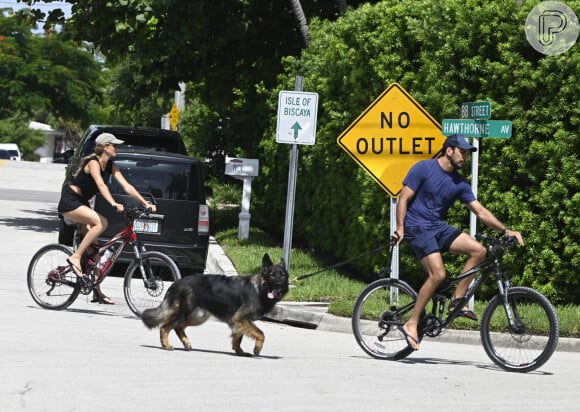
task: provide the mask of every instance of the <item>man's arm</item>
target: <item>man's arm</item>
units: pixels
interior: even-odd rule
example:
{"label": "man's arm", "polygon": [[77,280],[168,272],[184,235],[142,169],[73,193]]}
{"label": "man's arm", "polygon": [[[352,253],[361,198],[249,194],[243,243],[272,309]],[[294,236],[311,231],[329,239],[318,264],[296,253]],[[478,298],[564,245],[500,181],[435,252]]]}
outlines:
{"label": "man's arm", "polygon": [[397,241],[397,245],[401,242],[404,236],[404,223],[405,217],[407,213],[409,201],[415,196],[415,192],[407,186],[403,186],[402,190],[397,203],[396,214],[396,225],[397,225],[395,233],[392,235],[398,237]]}
{"label": "man's arm", "polygon": [[478,201],[476,200],[466,205],[468,209],[474,213],[478,219],[488,226],[488,227],[501,233],[517,239],[519,244],[523,246],[524,242],[520,232],[514,231],[509,229],[501,222],[486,208]]}

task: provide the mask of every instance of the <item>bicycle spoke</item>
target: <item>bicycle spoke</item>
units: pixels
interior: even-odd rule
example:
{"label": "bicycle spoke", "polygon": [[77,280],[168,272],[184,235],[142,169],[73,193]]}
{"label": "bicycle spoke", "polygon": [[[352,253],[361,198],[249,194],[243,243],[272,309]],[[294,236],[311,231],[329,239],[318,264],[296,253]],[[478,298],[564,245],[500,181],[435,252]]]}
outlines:
{"label": "bicycle spoke", "polygon": [[[508,303],[508,312],[503,305],[502,299],[498,296],[494,297],[486,310],[482,319],[481,337],[484,348],[494,363],[507,370],[525,372],[536,369],[545,363],[551,356],[556,347],[559,333],[559,324],[554,309],[547,299],[535,290],[523,287],[515,287],[509,290]],[[508,316],[509,312],[511,321]]]}
{"label": "bicycle spoke", "polygon": [[46,309],[63,309],[67,307],[75,300],[78,295],[79,291],[76,285],[77,277],[66,261],[71,253],[67,247],[62,245],[55,244],[45,246],[37,252],[30,262],[27,275],[28,288],[31,295],[37,304]]}
{"label": "bicycle spoke", "polygon": [[124,288],[125,297],[130,308],[137,316],[141,315],[142,311],[149,308],[156,307],[161,303],[167,290],[174,281],[181,278],[179,270],[173,261],[166,255],[160,252],[154,251],[149,251],[142,254],[141,263],[134,261],[129,267],[125,275]]}
{"label": "bicycle spoke", "polygon": [[360,295],[353,311],[352,325],[356,340],[364,351],[371,356],[381,359],[401,359],[407,356],[413,351],[408,345],[403,334],[397,329],[409,319],[415,300],[415,292],[401,283],[393,282],[389,279],[381,279],[370,284]]}

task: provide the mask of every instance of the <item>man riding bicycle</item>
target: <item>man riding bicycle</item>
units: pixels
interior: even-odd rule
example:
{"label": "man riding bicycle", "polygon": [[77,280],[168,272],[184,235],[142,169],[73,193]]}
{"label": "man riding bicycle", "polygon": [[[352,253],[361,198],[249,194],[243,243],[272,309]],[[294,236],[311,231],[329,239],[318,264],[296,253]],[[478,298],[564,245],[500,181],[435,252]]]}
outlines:
{"label": "man riding bicycle", "polygon": [[[481,221],[492,229],[516,238],[520,245],[524,244],[521,234],[508,228],[477,200],[465,178],[457,172],[464,166],[469,154],[477,150],[464,135],[450,135],[443,144],[443,154],[440,158],[421,161],[414,165],[405,178],[397,206],[396,219],[397,227],[394,235],[397,246],[404,239],[411,247],[422,264],[428,276],[418,294],[415,306],[411,317],[400,329],[410,347],[419,350],[419,345],[417,329],[421,314],[437,288],[445,278],[445,268],[441,252],[467,255],[467,259],[463,272],[482,262],[486,255],[486,249],[478,242],[467,234],[445,222],[449,208],[458,198]],[[474,276],[470,276],[460,282],[457,286],[454,297],[449,306],[450,311],[455,308],[455,300],[465,294]],[[477,321],[477,315],[465,306],[461,312],[462,316]]]}

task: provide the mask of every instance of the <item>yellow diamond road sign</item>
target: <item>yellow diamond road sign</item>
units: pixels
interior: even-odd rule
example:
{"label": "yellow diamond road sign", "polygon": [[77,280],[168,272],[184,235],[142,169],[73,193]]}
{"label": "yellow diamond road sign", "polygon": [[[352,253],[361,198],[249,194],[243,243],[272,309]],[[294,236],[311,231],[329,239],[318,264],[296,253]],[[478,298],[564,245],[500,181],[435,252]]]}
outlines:
{"label": "yellow diamond road sign", "polygon": [[179,122],[179,111],[176,103],[174,103],[171,109],[169,114],[170,124],[171,130],[176,130],[178,122]]}
{"label": "yellow diamond road sign", "polygon": [[418,161],[438,157],[446,137],[441,134],[441,125],[406,91],[398,83],[393,83],[378,97],[359,116],[337,139],[338,144],[363,168],[368,172],[391,197],[398,197],[401,190],[403,180],[410,168]]}

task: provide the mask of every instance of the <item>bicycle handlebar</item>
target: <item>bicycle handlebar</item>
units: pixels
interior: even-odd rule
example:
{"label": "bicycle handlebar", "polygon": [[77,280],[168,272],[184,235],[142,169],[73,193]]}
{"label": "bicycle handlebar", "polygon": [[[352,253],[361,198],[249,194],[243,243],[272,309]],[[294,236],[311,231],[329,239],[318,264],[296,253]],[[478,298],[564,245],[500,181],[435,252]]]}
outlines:
{"label": "bicycle handlebar", "polygon": [[133,220],[136,218],[142,218],[147,217],[158,220],[163,220],[165,215],[155,214],[151,213],[151,209],[141,206],[139,207],[126,208],[123,212],[125,217],[129,220]]}
{"label": "bicycle handlebar", "polygon": [[495,237],[486,235],[479,233],[475,235],[476,240],[480,241],[489,246],[496,247],[502,247],[506,248],[508,247],[512,247],[518,244],[517,239],[513,237],[507,235],[503,235],[503,237],[499,239]]}

